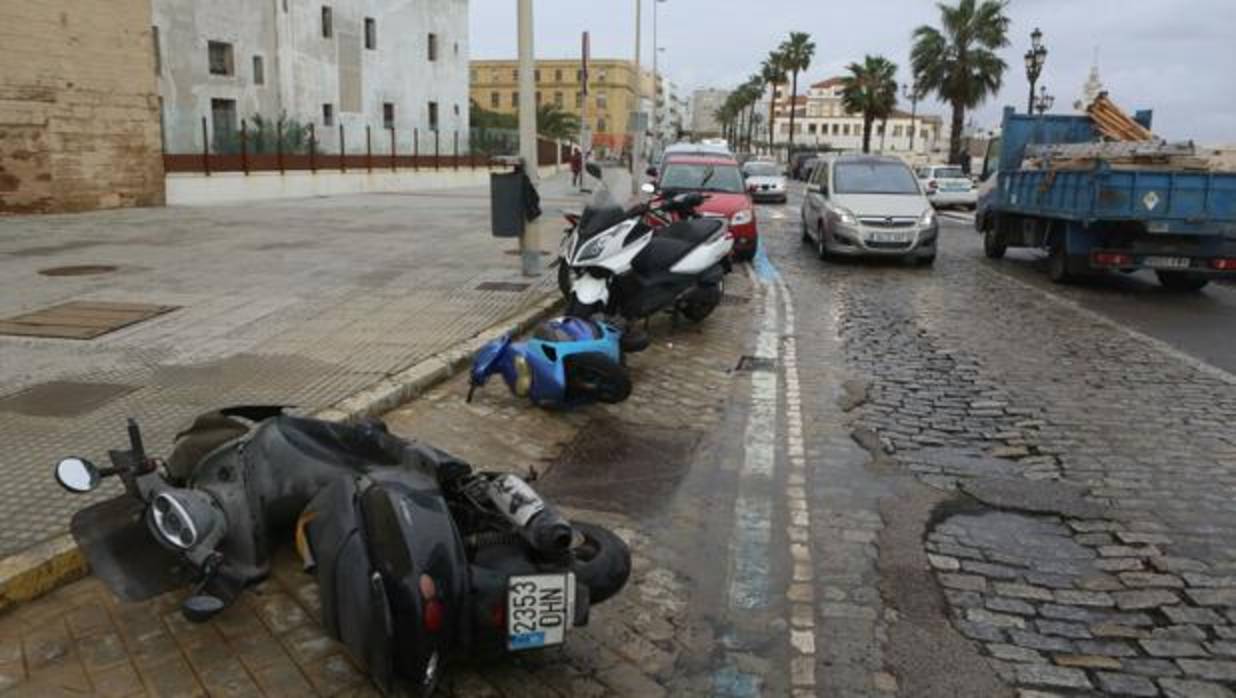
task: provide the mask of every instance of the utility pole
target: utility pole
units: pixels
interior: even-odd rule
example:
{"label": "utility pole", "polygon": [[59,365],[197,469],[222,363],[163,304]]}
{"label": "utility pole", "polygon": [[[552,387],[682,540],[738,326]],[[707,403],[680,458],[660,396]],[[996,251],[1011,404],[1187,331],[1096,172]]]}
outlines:
{"label": "utility pole", "polygon": [[[634,67],[634,85],[635,109],[629,117],[639,121],[639,117],[642,113],[642,95],[641,44],[642,10],[642,0],[635,0],[635,44]],[[632,148],[630,161],[631,167],[631,180],[632,194],[638,194],[642,172],[639,161],[643,143],[643,128],[630,128],[640,126],[638,122],[629,126],[628,130],[632,132]]]}
{"label": "utility pole", "polygon": [[903,95],[911,100],[912,108],[911,114],[909,150],[913,154],[915,143],[915,136],[918,129],[916,121],[916,109],[919,96],[918,86],[915,82],[913,85],[903,85]]}
{"label": "utility pole", "polygon": [[[519,91],[518,114],[520,154],[525,166],[525,171],[535,187],[538,182],[538,153],[535,96],[533,28],[533,0],[518,0],[518,29]],[[539,276],[541,272],[541,262],[537,222],[533,221],[526,226],[520,241],[522,272],[525,276]]]}
{"label": "utility pole", "polygon": [[[588,101],[589,93],[590,32],[586,31],[582,33],[580,81],[581,85],[580,114],[580,146],[581,166],[586,166],[591,149],[591,139],[589,121]],[[584,187],[586,168],[581,172],[579,189],[582,193],[588,190]]]}
{"label": "utility pole", "polygon": [[1027,77],[1029,84],[1029,93],[1027,113],[1033,115],[1035,107],[1035,87],[1043,68],[1048,51],[1042,43],[1042,32],[1037,26],[1031,34],[1031,47],[1024,56]]}

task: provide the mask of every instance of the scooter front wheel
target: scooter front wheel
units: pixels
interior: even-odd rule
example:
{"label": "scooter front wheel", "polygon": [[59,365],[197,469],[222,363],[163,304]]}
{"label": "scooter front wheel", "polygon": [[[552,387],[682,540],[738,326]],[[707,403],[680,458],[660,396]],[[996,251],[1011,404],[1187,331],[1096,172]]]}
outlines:
{"label": "scooter front wheel", "polygon": [[572,548],[573,556],[571,568],[579,581],[589,588],[589,604],[601,603],[621,590],[629,578],[631,567],[630,551],[625,542],[610,530],[600,526],[584,522],[571,521],[575,534],[575,541]]}
{"label": "scooter front wheel", "polygon": [[622,402],[630,395],[632,388],[631,380],[626,368],[602,354],[593,353],[571,355],[565,359],[566,393],[567,401],[584,400],[593,400],[609,404]]}

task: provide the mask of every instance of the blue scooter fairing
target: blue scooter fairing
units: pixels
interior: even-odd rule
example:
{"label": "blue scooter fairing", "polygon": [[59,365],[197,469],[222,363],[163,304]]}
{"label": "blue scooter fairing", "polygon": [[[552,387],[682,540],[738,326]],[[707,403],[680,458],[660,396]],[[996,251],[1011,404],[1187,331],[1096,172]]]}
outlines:
{"label": "blue scooter fairing", "polygon": [[474,356],[468,400],[476,388],[485,384],[491,375],[500,374],[513,394],[531,399],[534,404],[545,406],[564,405],[580,401],[567,395],[567,364],[570,357],[583,354],[601,355],[617,366],[621,365],[620,329],[608,323],[567,316],[545,321],[539,325],[527,341],[517,343],[508,335],[487,344]]}

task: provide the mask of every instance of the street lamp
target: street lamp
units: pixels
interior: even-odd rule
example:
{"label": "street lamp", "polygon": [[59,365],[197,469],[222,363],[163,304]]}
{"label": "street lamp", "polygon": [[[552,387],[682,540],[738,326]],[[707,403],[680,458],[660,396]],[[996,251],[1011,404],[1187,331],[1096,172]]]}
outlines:
{"label": "street lamp", "polygon": [[1040,116],[1050,110],[1054,103],[1054,96],[1047,93],[1046,86],[1041,86],[1039,96],[1034,99],[1034,106]]}
{"label": "street lamp", "polygon": [[912,85],[908,84],[902,84],[902,92],[904,97],[911,100],[912,108],[911,117],[909,151],[914,152],[915,136],[917,131],[916,118],[916,112],[917,102],[920,97],[917,84]]}
{"label": "street lamp", "polygon": [[658,54],[662,51],[658,46],[658,6],[668,0],[655,0],[652,7],[653,21],[653,97],[652,103],[651,122],[653,133],[653,143],[652,148],[655,152],[659,139],[658,130],[658,114],[659,110],[658,103],[660,95],[660,80],[658,72]]}
{"label": "street lamp", "polygon": [[1028,113],[1033,113],[1035,102],[1035,86],[1041,74],[1046,59],[1047,49],[1042,43],[1043,34],[1040,29],[1036,27],[1030,36],[1032,41],[1031,48],[1025,53],[1024,58],[1027,76],[1029,83]]}

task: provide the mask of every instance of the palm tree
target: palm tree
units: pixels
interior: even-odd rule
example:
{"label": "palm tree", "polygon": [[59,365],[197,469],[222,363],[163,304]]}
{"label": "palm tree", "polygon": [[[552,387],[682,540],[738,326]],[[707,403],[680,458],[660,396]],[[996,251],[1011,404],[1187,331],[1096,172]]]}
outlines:
{"label": "palm tree", "polygon": [[896,104],[898,85],[896,79],[897,66],[882,56],[866,55],[863,63],[851,63],[847,68],[850,74],[842,78],[842,104],[849,113],[861,113],[863,117],[863,153],[869,153],[872,124],[877,120],[886,120],[891,113]]}
{"label": "palm tree", "polygon": [[926,92],[934,92],[952,107],[950,163],[959,164],[961,160],[961,137],[966,109],[974,108],[999,91],[1007,65],[995,52],[1008,45],[1007,33],[1010,20],[1004,12],[1006,4],[1003,0],[958,0],[956,7],[939,3],[942,30],[925,25],[915,29],[911,60],[915,82]]}
{"label": "palm tree", "polygon": [[563,110],[554,103],[545,103],[537,106],[537,129],[539,134],[548,138],[558,140],[570,140],[578,137],[580,126],[579,117]]}
{"label": "palm tree", "polygon": [[733,122],[735,115],[731,102],[728,98],[714,113],[714,118],[722,128],[721,136],[728,141],[731,135],[730,128]]}
{"label": "palm tree", "polygon": [[797,90],[797,80],[799,73],[808,69],[815,51],[815,44],[810,39],[810,35],[803,32],[791,32],[790,37],[780,46],[779,51],[783,58],[783,67],[792,73],[791,82],[792,86],[789,97],[790,118],[789,151],[793,151],[795,113]]}
{"label": "palm tree", "polygon": [[748,81],[744,86],[746,93],[746,100],[749,111],[747,117],[746,151],[750,152],[754,150],[753,145],[754,129],[756,118],[756,114],[755,109],[764,91],[764,84],[761,75],[755,74],[750,77]]}
{"label": "palm tree", "polygon": [[784,58],[780,52],[774,50],[762,63],[760,76],[769,89],[770,96],[768,121],[769,131],[769,138],[768,143],[769,153],[773,153],[774,145],[774,137],[773,126],[775,119],[776,91],[778,86],[783,85],[787,82],[786,75],[787,70],[784,66]]}

